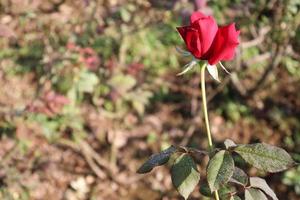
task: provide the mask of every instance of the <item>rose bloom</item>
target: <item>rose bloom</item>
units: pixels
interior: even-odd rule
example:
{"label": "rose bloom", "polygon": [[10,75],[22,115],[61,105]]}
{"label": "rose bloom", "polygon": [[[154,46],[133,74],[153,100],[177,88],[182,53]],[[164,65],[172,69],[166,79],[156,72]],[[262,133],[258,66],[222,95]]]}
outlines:
{"label": "rose bloom", "polygon": [[234,22],[226,26],[218,27],[218,26],[214,18],[210,16],[207,16],[200,12],[194,12],[190,18],[190,25],[176,28],[185,42],[187,48],[190,53],[196,58],[202,60],[207,60],[210,65],[214,65],[221,61],[225,61],[232,60],[234,56],[235,49],[239,43],[238,38],[240,31],[237,31]]}

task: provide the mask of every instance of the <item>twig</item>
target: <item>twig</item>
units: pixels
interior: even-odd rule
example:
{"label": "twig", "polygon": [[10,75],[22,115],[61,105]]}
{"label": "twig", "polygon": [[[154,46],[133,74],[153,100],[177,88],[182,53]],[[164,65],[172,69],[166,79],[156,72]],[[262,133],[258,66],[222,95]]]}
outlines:
{"label": "twig", "polygon": [[240,81],[238,77],[237,73],[232,73],[231,76],[231,81],[233,85],[241,96],[246,96],[247,92],[246,88],[243,85]]}
{"label": "twig", "polygon": [[245,64],[248,66],[250,66],[256,63],[259,63],[264,61],[270,58],[271,58],[271,53],[269,52],[267,52],[256,56],[252,58],[248,61],[245,61]]}
{"label": "twig", "polygon": [[195,129],[195,125],[191,125],[191,127],[190,125],[186,135],[185,136],[182,141],[181,140],[180,146],[187,146],[188,143],[190,139],[193,135],[195,131],[196,127]]}
{"label": "twig", "polygon": [[98,153],[94,151],[94,150],[86,141],[82,140],[80,142],[79,140],[79,145],[82,150],[84,150],[91,155],[92,158],[95,159],[95,160],[98,164],[99,165],[107,170],[111,173],[113,173],[117,172],[117,169],[112,167],[109,163],[109,162],[104,159],[100,157]]}
{"label": "twig", "polygon": [[[58,143],[59,145],[66,146],[72,149],[77,152],[82,154],[87,162],[91,168],[99,178],[103,179],[107,177],[107,175],[103,172],[101,170],[97,165],[97,164],[103,168],[108,171],[112,171],[111,170],[107,164],[106,160],[102,159],[97,155],[96,157],[95,153],[96,154],[91,148],[85,141],[79,141],[79,144],[77,144],[72,141],[66,139],[62,139],[58,141]],[[95,162],[96,160],[96,164]]]}
{"label": "twig", "polygon": [[215,96],[223,90],[225,86],[229,83],[231,75],[227,76],[225,78],[221,83],[222,84],[219,84],[217,88],[210,92],[210,93],[207,98],[207,102],[209,103]]}
{"label": "twig", "polygon": [[[142,178],[143,177],[139,176],[132,175],[129,179],[123,180],[117,175],[119,170],[115,167],[110,165],[109,162],[104,159],[100,157],[98,153],[94,151],[94,149],[85,141],[84,140],[78,141],[78,144],[72,141],[64,139],[61,139],[57,144],[69,147],[75,151],[82,154],[93,172],[95,173],[95,175],[101,179],[110,178],[115,182],[123,186],[124,187],[130,187],[130,184],[135,182]],[[106,173],[102,171],[106,171]],[[104,168],[102,169],[100,167]]]}
{"label": "twig", "polygon": [[18,144],[16,144],[18,143],[14,144],[14,146],[10,148],[8,152],[5,154],[1,160],[1,164],[4,164],[9,161],[16,152],[18,150],[17,146],[18,148]]}
{"label": "twig", "polygon": [[272,29],[269,27],[263,27],[265,28],[261,28],[259,32],[258,37],[257,37],[253,40],[241,43],[241,47],[242,49],[246,49],[251,47],[260,45],[264,40],[265,39],[265,35]]}
{"label": "twig", "polygon": [[281,46],[282,47],[278,47],[272,57],[272,62],[264,72],[260,78],[252,88],[247,91],[247,96],[251,96],[262,84],[264,84],[267,79],[269,75],[280,63],[282,59],[285,49]]}
{"label": "twig", "polygon": [[85,159],[90,167],[93,171],[100,179],[104,179],[108,177],[107,176],[97,165],[94,161],[89,153],[84,150],[82,152]]}

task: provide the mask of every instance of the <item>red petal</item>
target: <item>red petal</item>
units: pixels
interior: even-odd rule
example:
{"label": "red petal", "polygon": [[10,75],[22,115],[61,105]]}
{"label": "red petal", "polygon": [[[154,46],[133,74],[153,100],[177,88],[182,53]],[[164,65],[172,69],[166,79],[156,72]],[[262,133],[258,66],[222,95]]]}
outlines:
{"label": "red petal", "polygon": [[230,25],[222,27],[219,28],[213,43],[206,57],[208,60],[209,64],[213,65],[217,63],[222,60],[229,60],[233,59],[235,51],[236,46],[239,44],[238,38],[239,34],[239,31],[236,31],[234,23],[230,24]]}
{"label": "red petal", "polygon": [[211,46],[216,35],[218,30],[218,26],[214,18],[210,16],[207,17],[207,18],[199,20],[192,25],[194,27],[198,30],[200,34],[201,48],[202,54],[204,54],[208,51]]}
{"label": "red petal", "polygon": [[192,24],[198,20],[200,19],[207,18],[207,16],[200,12],[194,12],[190,17],[190,23]]}
{"label": "red petal", "polygon": [[[227,60],[225,61],[232,60],[234,58],[235,52],[235,48],[239,43],[239,42],[237,38],[235,42],[234,45],[234,49],[232,51],[228,51],[227,54],[225,54],[222,60]],[[240,31],[236,31],[235,35],[236,33],[236,39],[237,37],[238,38]]]}
{"label": "red petal", "polygon": [[188,30],[190,27],[191,26],[184,26],[182,27],[176,27],[177,30],[183,39],[185,40],[186,34]]}
{"label": "red petal", "polygon": [[177,29],[181,36],[184,40],[186,44],[188,51],[190,51],[196,58],[200,58],[201,56],[201,47],[200,36],[199,32],[195,29],[189,26],[184,26],[186,27],[178,27]]}

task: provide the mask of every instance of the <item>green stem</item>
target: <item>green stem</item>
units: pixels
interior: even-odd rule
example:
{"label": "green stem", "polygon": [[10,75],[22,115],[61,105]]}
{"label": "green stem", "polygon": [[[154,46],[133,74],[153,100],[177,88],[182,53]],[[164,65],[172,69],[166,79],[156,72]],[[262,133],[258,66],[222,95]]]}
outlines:
{"label": "green stem", "polygon": [[[207,107],[206,93],[205,84],[205,71],[207,64],[205,63],[201,68],[201,86],[202,100],[203,110],[205,121],[207,135],[209,147],[211,150],[213,147],[213,145],[212,138],[210,130],[208,114]],[[217,200],[219,200],[218,190],[214,192],[215,198]]]}
{"label": "green stem", "polygon": [[205,71],[207,64],[205,63],[201,68],[201,85],[202,101],[203,110],[205,121],[207,135],[209,147],[212,148],[213,145],[212,140],[210,129],[208,116],[207,107],[206,93],[205,84]]}

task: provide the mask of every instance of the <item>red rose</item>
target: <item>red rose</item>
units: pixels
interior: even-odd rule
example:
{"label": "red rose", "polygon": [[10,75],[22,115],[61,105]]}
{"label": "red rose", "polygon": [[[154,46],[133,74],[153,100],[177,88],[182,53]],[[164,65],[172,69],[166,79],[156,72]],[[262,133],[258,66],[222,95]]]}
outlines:
{"label": "red rose", "polygon": [[177,29],[181,36],[184,40],[186,44],[188,50],[195,58],[203,60],[208,60],[209,65],[214,65],[222,60],[229,60],[233,59],[236,46],[239,44],[238,38],[240,31],[235,30],[235,24],[233,23],[227,26],[222,27],[218,27],[216,23],[214,18],[210,16],[206,16],[200,12],[194,12],[190,18],[190,26],[178,27]]}

